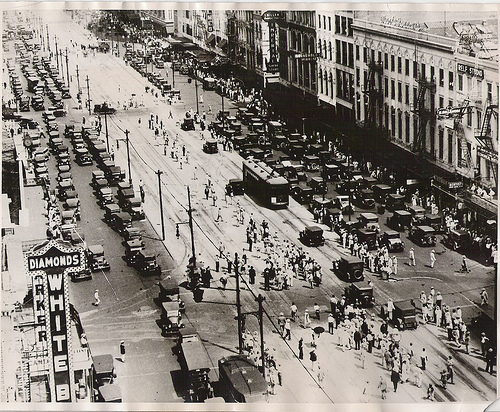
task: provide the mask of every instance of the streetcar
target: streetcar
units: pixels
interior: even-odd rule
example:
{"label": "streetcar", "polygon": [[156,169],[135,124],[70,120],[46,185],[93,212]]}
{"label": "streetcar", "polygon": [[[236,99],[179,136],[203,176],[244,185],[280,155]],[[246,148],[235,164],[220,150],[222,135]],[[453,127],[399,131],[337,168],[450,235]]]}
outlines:
{"label": "streetcar", "polygon": [[245,187],[245,192],[251,196],[260,203],[273,209],[286,208],[289,203],[289,192],[290,190],[288,181],[263,162],[250,159],[243,160],[243,180]]}

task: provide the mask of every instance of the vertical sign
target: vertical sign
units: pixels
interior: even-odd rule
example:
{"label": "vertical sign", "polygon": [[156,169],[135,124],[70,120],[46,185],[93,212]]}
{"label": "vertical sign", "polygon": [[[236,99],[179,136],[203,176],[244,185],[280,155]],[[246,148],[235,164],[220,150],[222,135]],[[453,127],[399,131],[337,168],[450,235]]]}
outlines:
{"label": "vertical sign", "polygon": [[276,22],[280,19],[282,19],[282,14],[278,11],[266,11],[262,16],[263,20],[267,22],[269,29],[269,60],[266,59],[266,71],[272,73],[277,73],[279,70],[279,66],[277,46],[277,27]]}
{"label": "vertical sign", "polygon": [[50,380],[51,400],[58,402],[71,402],[74,384],[73,379],[73,368],[71,338],[71,321],[69,301],[68,272],[84,270],[84,249],[67,247],[55,240],[51,240],[27,254],[25,260],[27,271],[32,273],[33,297],[36,338],[37,342],[46,342],[50,364],[49,372]]}

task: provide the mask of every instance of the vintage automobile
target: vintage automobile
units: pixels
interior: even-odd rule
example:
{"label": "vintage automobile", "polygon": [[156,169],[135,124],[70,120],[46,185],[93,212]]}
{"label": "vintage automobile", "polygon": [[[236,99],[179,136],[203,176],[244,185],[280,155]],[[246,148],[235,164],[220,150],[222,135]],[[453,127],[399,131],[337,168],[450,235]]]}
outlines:
{"label": "vintage automobile", "polygon": [[81,166],[92,165],[93,163],[92,159],[87,149],[83,148],[79,148],[81,149],[75,149],[75,157],[76,163],[80,165]]}
{"label": "vintage automobile", "polygon": [[111,226],[115,225],[116,214],[120,212],[120,208],[119,207],[116,203],[109,203],[105,205],[105,213],[104,218],[105,222]]}
{"label": "vintage automobile", "polygon": [[378,217],[376,214],[372,213],[361,213],[358,217],[361,226],[364,227],[372,229],[378,232],[380,231],[380,227],[378,221]]}
{"label": "vintage automobile", "polygon": [[347,195],[340,195],[335,197],[334,197],[333,201],[334,207],[339,208],[337,209],[341,210],[343,215],[349,215],[354,213],[354,207],[350,201],[349,200],[349,196]]}
{"label": "vintage automobile", "polygon": [[393,215],[387,218],[387,226],[391,227],[391,228],[399,231],[403,231],[411,226],[411,213],[405,210],[394,210]]}
{"label": "vintage automobile", "polygon": [[409,231],[409,235],[408,236],[413,242],[422,246],[432,246],[436,245],[436,238],[435,231],[432,227],[428,226],[412,226]]}
{"label": "vintage automobile", "polygon": [[185,131],[195,130],[194,119],[192,118],[184,118],[181,124],[181,129]]}
{"label": "vintage automobile", "polygon": [[116,111],[117,110],[113,108],[108,105],[109,104],[105,102],[101,104],[95,104],[94,107],[94,113],[101,114],[106,114],[110,115],[115,113]]}
{"label": "vintage automobile", "polygon": [[462,229],[453,229],[444,235],[442,240],[443,244],[453,250],[458,251],[464,251],[470,243],[470,235],[466,230]]}
{"label": "vintage automobile", "polygon": [[368,250],[373,250],[377,248],[376,239],[377,241],[377,233],[375,230],[368,228],[358,228],[355,232],[358,238],[359,243],[364,244],[362,243],[366,243],[368,247]]}
{"label": "vintage automobile", "polygon": [[92,272],[101,271],[106,271],[110,270],[110,266],[108,262],[104,256],[104,249],[102,245],[92,245],[88,247],[86,252],[87,256],[88,263]]}
{"label": "vintage automobile", "polygon": [[385,203],[386,201],[387,195],[392,192],[392,188],[389,186],[385,184],[376,184],[372,186],[372,189],[374,193],[374,197],[377,203]]}
{"label": "vintage automobile", "polygon": [[424,220],[424,224],[433,228],[436,232],[437,233],[442,233],[444,229],[443,228],[443,220],[442,215],[438,214],[432,214],[426,213],[425,216]]}
{"label": "vintage automobile", "polygon": [[373,288],[367,282],[363,281],[361,282],[353,283],[348,286],[344,288],[344,294],[346,298],[346,304],[352,304],[356,303],[360,306],[364,308],[372,307],[374,303]]}
{"label": "vintage automobile", "polygon": [[144,244],[141,240],[137,239],[132,239],[125,242],[125,252],[124,259],[127,263],[128,266],[134,266],[136,263],[138,257],[138,253],[144,249]]}
{"label": "vintage automobile", "polygon": [[356,190],[356,191],[353,196],[353,198],[356,204],[363,208],[368,209],[375,207],[375,201],[373,195],[373,191],[369,189],[359,189],[361,190]]}
{"label": "vintage automobile", "polygon": [[389,252],[397,252],[404,251],[404,243],[402,240],[399,232],[394,230],[388,230],[381,235],[379,242],[380,246],[386,246]]}
{"label": "vintage automobile", "polygon": [[308,246],[320,246],[324,245],[325,241],[323,234],[323,229],[317,226],[307,226],[302,232],[301,230],[299,237],[301,242]]}
{"label": "vintage automobile", "polygon": [[305,186],[301,186],[297,184],[295,184],[290,187],[291,196],[299,203],[302,204],[306,204],[310,203],[313,197],[313,190],[311,187]]}
{"label": "vintage automobile", "polygon": [[404,196],[399,194],[389,193],[386,198],[386,206],[387,210],[391,211],[404,209],[405,207],[405,198]]}
{"label": "vintage automobile", "polygon": [[420,206],[410,206],[409,205],[408,210],[411,214],[412,218],[412,224],[416,226],[419,225],[423,224],[423,223],[425,219],[425,214],[426,212],[424,208]]}
{"label": "vintage automobile", "polygon": [[212,154],[218,153],[218,148],[217,141],[212,139],[208,139],[203,145],[203,150],[205,153]]}
{"label": "vintage automobile", "polygon": [[148,276],[151,275],[161,275],[161,268],[156,261],[156,257],[153,253],[144,251],[145,250],[140,250],[137,255],[137,257],[134,266],[138,270],[140,274]]}
{"label": "vintage automobile", "polygon": [[340,178],[340,171],[338,166],[334,164],[325,164],[323,168],[321,176],[327,181],[338,181]]}
{"label": "vintage automobile", "polygon": [[239,179],[230,179],[227,185],[226,186],[226,192],[231,191],[233,195],[243,195],[245,191],[245,186],[243,180]]}
{"label": "vintage automobile", "polygon": [[333,261],[333,268],[334,272],[338,274],[342,278],[349,282],[360,281],[364,279],[363,270],[364,266],[364,262],[359,258],[355,256],[346,255],[341,257],[337,260]]}
{"label": "vintage automobile", "polygon": [[[394,307],[392,319],[392,323],[400,330],[412,329],[416,329],[418,326],[418,322],[416,316],[416,308],[412,301],[403,301],[401,302],[394,302]],[[381,318],[388,318],[387,303],[381,307]]]}
{"label": "vintage automobile", "polygon": [[143,210],[141,198],[139,197],[135,197],[131,198],[127,198],[125,201],[124,207],[123,209],[131,215],[133,221],[134,220],[140,220],[145,219],[145,214]]}
{"label": "vintage automobile", "polygon": [[114,227],[117,232],[122,236],[123,236],[126,228],[131,227],[132,227],[132,219],[129,213],[125,212],[120,212],[115,215],[114,223]]}

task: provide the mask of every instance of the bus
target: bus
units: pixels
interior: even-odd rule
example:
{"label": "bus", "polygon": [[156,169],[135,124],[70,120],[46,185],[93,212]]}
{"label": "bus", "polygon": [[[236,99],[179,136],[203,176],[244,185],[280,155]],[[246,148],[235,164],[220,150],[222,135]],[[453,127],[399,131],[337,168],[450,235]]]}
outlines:
{"label": "bus", "polygon": [[262,161],[256,161],[252,159],[247,159],[243,161],[243,180],[246,193],[265,206],[275,209],[288,207],[289,202],[289,182]]}

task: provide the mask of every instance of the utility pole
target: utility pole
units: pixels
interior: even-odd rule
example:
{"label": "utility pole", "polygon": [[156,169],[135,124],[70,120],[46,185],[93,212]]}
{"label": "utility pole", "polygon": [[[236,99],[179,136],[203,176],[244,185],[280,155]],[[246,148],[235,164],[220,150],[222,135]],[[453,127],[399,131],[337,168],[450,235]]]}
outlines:
{"label": "utility pole", "polygon": [[70,78],[69,73],[68,56],[68,48],[66,46],[66,65],[67,79],[68,89],[70,86]]}
{"label": "utility pole", "polygon": [[55,42],[55,51],[57,64],[58,72],[59,70],[59,58],[57,42],[57,38],[58,37],[54,36]]}
{"label": "utility pole", "polygon": [[240,278],[238,264],[239,264],[238,259],[238,253],[235,253],[235,259],[234,264],[236,283],[236,304],[237,308],[238,342],[238,346],[239,354],[241,354],[243,345],[242,332],[242,326],[241,322],[242,318],[241,310],[240,291]]}
{"label": "utility pole", "polygon": [[256,299],[258,301],[259,305],[258,313],[259,319],[260,332],[261,342],[261,349],[262,367],[262,371],[264,379],[266,374],[265,369],[265,358],[264,345],[263,324],[263,308],[262,303],[265,299],[260,293]]}
{"label": "utility pole", "polygon": [[77,64],[76,67],[76,71],[77,79],[78,93],[80,93],[80,89],[79,74],[79,69]]}
{"label": "utility pole", "polygon": [[188,208],[189,224],[191,237],[192,249],[192,256],[193,270],[193,274],[196,270],[196,256],[195,252],[194,233],[193,228],[192,211],[190,197],[190,191],[189,186],[187,186],[188,200]]}
{"label": "utility pole", "polygon": [[349,148],[348,153],[348,187],[349,195],[348,199],[349,203],[349,212],[348,217],[349,215],[349,221],[351,221],[351,209],[352,211],[351,200],[352,195],[351,186],[351,152]]}
{"label": "utility pole", "polygon": [[176,88],[175,87],[175,75],[174,64],[174,60],[172,60],[172,89]]}
{"label": "utility pole", "polygon": [[105,126],[106,141],[107,147],[107,149],[108,153],[110,151],[109,144],[108,125],[107,124],[107,113],[106,111],[104,112]]}
{"label": "utility pole", "polygon": [[89,79],[87,74],[86,81],[87,85],[88,99],[88,103],[89,117],[91,114],[91,107],[90,103],[91,101],[90,96]]}
{"label": "utility pole", "polygon": [[130,161],[129,144],[129,133],[131,133],[127,130],[125,130],[126,137],[127,155],[128,169],[129,179],[129,183],[132,184],[131,169]]}
{"label": "utility pole", "polygon": [[195,82],[195,86],[196,102],[196,106],[197,112],[199,115],[199,109],[198,92],[198,87],[196,73],[195,73],[194,78]]}
{"label": "utility pole", "polygon": [[161,218],[162,236],[162,240],[165,240],[165,231],[164,218],[162,202],[161,180],[161,178],[162,171],[160,170],[159,170],[156,172],[158,176],[159,197],[160,213]]}
{"label": "utility pole", "polygon": [[46,24],[46,28],[47,44],[47,49],[50,54],[50,41],[48,28],[48,24]]}
{"label": "utility pole", "polygon": [[60,58],[61,69],[60,70],[63,81],[64,83],[64,70],[63,57],[62,50],[59,50]]}
{"label": "utility pole", "polygon": [[224,96],[222,90],[221,91],[222,107],[222,126],[224,127],[225,122],[224,109]]}

